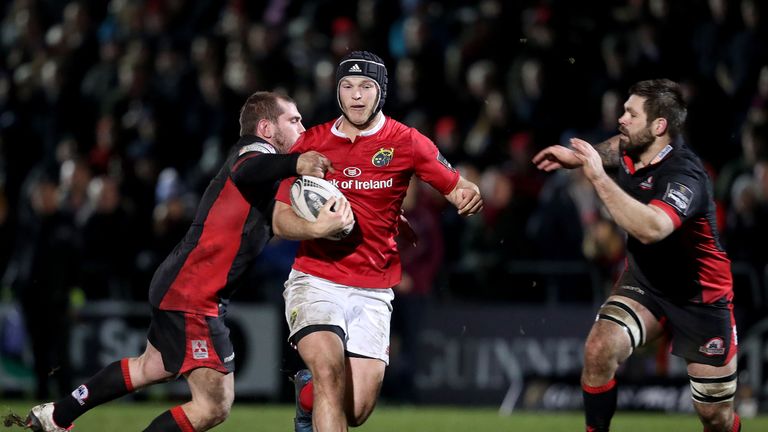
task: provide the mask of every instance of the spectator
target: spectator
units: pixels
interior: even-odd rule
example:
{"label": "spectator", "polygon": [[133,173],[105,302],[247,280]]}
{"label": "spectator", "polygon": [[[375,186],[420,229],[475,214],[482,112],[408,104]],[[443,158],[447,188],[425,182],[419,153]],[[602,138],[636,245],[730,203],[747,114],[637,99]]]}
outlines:
{"label": "spectator", "polygon": [[47,399],[50,390],[49,385],[53,381],[57,384],[56,393],[68,391],[71,387],[71,370],[69,356],[69,341],[72,320],[69,315],[69,305],[70,289],[75,285],[78,267],[79,238],[72,215],[61,205],[56,178],[50,173],[38,171],[30,175],[25,204],[20,210],[26,214],[19,216],[20,223],[16,236],[16,246],[4,278],[4,283],[10,286],[22,307],[33,355],[33,367],[36,385],[34,396],[38,399]]}

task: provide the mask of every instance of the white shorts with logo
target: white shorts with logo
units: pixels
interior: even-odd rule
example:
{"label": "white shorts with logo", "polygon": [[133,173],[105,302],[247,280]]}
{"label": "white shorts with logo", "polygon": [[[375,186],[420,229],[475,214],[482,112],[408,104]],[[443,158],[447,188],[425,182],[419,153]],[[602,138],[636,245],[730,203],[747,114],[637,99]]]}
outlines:
{"label": "white shorts with logo", "polygon": [[353,287],[336,283],[311,275],[296,270],[292,270],[286,283],[283,295],[286,307],[285,314],[290,333],[289,340],[303,328],[315,325],[328,325],[341,327],[346,337],[345,343],[347,352],[361,356],[379,359],[388,364],[389,354],[390,325],[394,293],[392,289],[376,289]]}

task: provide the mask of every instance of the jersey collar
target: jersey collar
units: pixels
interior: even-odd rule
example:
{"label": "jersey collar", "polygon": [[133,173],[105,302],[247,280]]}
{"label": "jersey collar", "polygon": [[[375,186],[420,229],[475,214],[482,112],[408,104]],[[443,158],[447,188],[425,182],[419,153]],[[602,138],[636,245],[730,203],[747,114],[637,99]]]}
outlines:
{"label": "jersey collar", "polygon": [[[380,131],[383,127],[386,120],[386,116],[382,114],[379,120],[373,127],[368,130],[360,132],[359,136],[368,136],[373,135]],[[338,127],[341,123],[343,116],[340,116],[334,123],[330,131],[335,135],[342,138],[348,138],[348,136],[339,130]]]}
{"label": "jersey collar", "polygon": [[257,149],[263,153],[270,153],[275,154],[279,153],[275,147],[270,143],[269,143],[263,138],[259,136],[246,134],[246,135],[241,136],[239,140],[237,140],[237,146],[241,147],[240,154],[244,153],[243,149],[246,147],[249,149],[253,148]]}
{"label": "jersey collar", "polygon": [[[659,151],[655,157],[651,160],[649,164],[642,168],[641,169],[654,165],[667,158],[674,148],[672,144],[668,144]],[[624,152],[622,159],[624,168],[626,172],[630,174],[634,174],[637,170],[631,158]]]}

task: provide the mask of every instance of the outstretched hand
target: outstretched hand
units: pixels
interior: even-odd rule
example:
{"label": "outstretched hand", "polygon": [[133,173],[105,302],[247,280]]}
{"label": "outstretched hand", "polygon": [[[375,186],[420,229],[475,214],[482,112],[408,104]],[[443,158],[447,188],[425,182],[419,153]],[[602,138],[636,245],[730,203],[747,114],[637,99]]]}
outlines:
{"label": "outstretched hand", "polygon": [[570,141],[574,154],[581,162],[586,177],[591,181],[597,180],[606,175],[601,157],[599,154],[591,144],[578,138],[571,138]]}
{"label": "outstretched hand", "polygon": [[296,169],[298,175],[306,175],[323,178],[326,172],[335,172],[332,165],[331,161],[321,153],[314,151],[308,151],[299,156]]}
{"label": "outstretched hand", "polygon": [[563,168],[570,169],[576,168],[582,165],[582,161],[572,150],[560,145],[553,145],[542,150],[533,157],[532,162],[536,165],[538,169],[548,172]]}

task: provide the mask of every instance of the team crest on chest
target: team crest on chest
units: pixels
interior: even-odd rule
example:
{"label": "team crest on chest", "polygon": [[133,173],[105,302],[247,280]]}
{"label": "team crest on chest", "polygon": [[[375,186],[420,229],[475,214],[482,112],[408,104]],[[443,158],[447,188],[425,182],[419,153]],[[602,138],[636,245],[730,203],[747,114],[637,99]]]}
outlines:
{"label": "team crest on chest", "polygon": [[390,148],[386,149],[381,147],[374,155],[372,158],[372,162],[374,166],[379,167],[384,167],[388,165],[391,161],[393,157],[394,153],[394,148]]}

